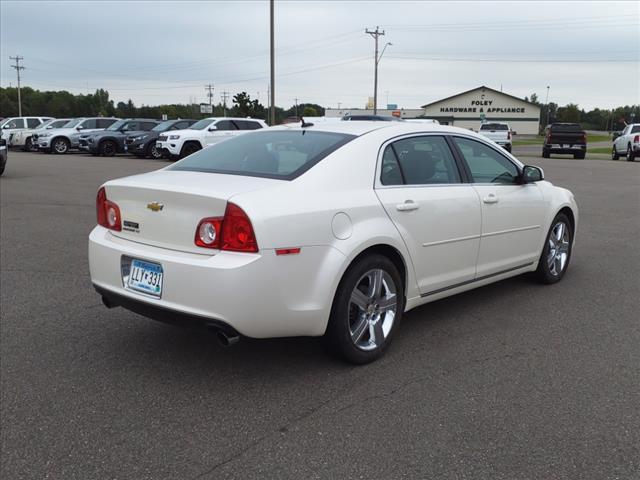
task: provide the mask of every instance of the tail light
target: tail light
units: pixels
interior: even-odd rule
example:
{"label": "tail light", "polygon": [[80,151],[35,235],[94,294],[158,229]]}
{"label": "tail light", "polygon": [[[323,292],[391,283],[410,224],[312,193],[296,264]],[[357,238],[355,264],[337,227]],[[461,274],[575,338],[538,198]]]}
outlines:
{"label": "tail light", "polygon": [[228,202],[225,212],[224,217],[210,217],[202,219],[198,224],[195,235],[195,245],[205,248],[218,249],[229,251],[248,252],[258,252],[258,247],[251,221],[244,211],[238,205]]}
{"label": "tail light", "polygon": [[639,143],[640,141],[640,135],[636,135],[635,137],[634,135],[634,139],[633,142],[635,143]]}
{"label": "tail light", "polygon": [[122,227],[120,210],[117,204],[107,199],[105,188],[101,187],[97,194],[96,201],[97,223],[106,228],[117,231],[121,231]]}

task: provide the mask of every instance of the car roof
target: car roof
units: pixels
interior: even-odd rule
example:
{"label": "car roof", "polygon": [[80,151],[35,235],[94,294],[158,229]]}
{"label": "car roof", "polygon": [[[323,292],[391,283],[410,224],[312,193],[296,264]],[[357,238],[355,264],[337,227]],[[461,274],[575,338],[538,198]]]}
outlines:
{"label": "car roof", "polygon": [[212,120],[210,121],[219,120],[236,120],[253,121],[264,122],[264,120],[256,118],[240,117],[208,117],[203,120]]}
{"label": "car roof", "polygon": [[293,130],[303,130],[333,133],[339,133],[351,135],[360,136],[376,130],[384,129],[389,131],[390,135],[398,135],[423,132],[426,133],[459,133],[478,135],[468,130],[456,127],[441,125],[434,123],[389,122],[373,121],[344,121],[344,122],[312,124],[312,126],[302,127],[300,123],[292,123],[271,127],[272,129]]}

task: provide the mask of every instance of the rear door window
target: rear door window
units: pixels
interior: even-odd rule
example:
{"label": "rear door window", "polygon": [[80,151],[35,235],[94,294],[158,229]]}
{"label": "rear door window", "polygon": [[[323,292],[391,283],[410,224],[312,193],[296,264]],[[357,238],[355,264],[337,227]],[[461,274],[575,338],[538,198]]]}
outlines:
{"label": "rear door window", "polygon": [[86,119],[82,124],[83,128],[86,129],[94,129],[98,128],[97,125],[97,119]]}
{"label": "rear door window", "polygon": [[[395,185],[399,184],[414,185],[449,184],[461,182],[461,177],[453,155],[444,137],[440,136],[419,136],[403,139],[395,142],[385,149],[383,156],[381,182],[385,185]],[[400,178],[401,183],[397,183]],[[390,147],[391,151],[387,151]]]}
{"label": "rear door window", "polygon": [[95,128],[106,128],[112,125],[116,120],[114,119],[98,119],[97,122],[97,127]]}
{"label": "rear door window", "polygon": [[27,128],[34,128],[41,124],[41,123],[40,119],[36,118],[28,118],[27,121]]}
{"label": "rear door window", "polygon": [[141,122],[140,125],[140,130],[145,131],[149,131],[153,129],[157,124],[153,122]]}

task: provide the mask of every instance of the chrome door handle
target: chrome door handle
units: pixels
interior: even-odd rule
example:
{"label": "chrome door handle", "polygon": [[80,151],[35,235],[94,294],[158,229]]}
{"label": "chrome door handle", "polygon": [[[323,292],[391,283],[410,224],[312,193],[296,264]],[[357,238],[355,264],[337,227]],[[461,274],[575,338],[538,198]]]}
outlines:
{"label": "chrome door handle", "polygon": [[499,199],[498,198],[495,194],[491,193],[483,198],[483,202],[486,204],[493,204],[498,203]]}
{"label": "chrome door handle", "polygon": [[399,211],[409,211],[416,210],[419,208],[419,204],[416,203],[412,200],[406,200],[405,203],[400,204],[396,205],[396,209]]}

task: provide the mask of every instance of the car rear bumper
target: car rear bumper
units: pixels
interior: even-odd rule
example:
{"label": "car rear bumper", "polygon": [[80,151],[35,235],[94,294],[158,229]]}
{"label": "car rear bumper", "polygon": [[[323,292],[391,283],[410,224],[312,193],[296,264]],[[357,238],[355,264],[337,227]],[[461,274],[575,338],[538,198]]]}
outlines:
{"label": "car rear bumper", "polygon": [[[187,318],[206,324],[219,322],[246,337],[261,338],[291,336],[320,336],[325,331],[337,283],[345,261],[344,255],[334,248],[327,246],[304,247],[298,255],[276,255],[274,250],[266,249],[254,254],[230,252],[219,252],[213,255],[204,255],[177,251],[146,245],[117,237],[101,226],[96,226],[89,236],[89,263],[92,282],[101,295],[130,310],[165,321],[166,317]],[[160,298],[134,291],[125,286],[125,263],[133,258],[161,264],[163,273],[162,294]]]}
{"label": "car rear bumper", "polygon": [[546,144],[542,146],[544,150],[550,153],[569,153],[586,152],[587,145],[583,144]]}

